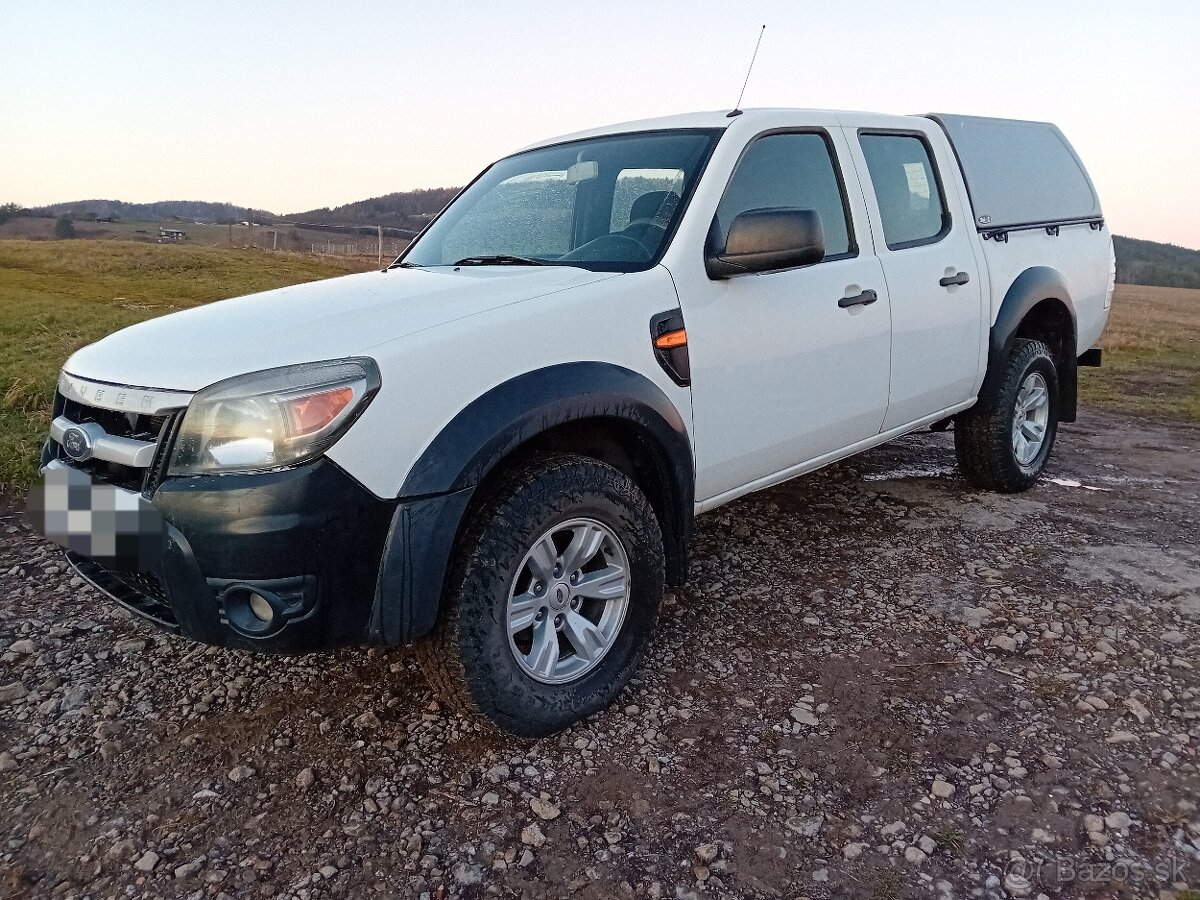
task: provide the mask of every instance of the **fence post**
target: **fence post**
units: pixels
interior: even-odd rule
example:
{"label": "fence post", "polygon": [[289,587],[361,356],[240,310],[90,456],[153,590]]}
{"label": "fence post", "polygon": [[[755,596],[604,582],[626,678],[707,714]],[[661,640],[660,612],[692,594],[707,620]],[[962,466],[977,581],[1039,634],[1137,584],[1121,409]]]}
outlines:
{"label": "fence post", "polygon": [[382,265],[383,251],[383,235],[382,226],[377,226],[377,237],[378,255],[377,264],[381,266]]}

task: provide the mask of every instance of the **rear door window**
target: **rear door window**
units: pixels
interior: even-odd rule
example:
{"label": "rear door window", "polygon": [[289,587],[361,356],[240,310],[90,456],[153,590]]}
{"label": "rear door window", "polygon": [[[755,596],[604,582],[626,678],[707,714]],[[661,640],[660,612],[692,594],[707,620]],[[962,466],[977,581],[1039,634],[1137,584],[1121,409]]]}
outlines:
{"label": "rear door window", "polygon": [[950,220],[928,146],[923,139],[915,135],[862,133],[859,138],[879,208],[886,243],[890,251],[936,242],[949,230]]}

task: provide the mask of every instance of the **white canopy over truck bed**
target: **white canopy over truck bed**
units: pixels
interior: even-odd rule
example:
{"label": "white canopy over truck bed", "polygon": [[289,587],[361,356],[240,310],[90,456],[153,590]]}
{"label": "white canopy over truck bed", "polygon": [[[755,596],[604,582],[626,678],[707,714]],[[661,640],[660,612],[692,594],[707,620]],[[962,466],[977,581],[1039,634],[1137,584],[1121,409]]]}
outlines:
{"label": "white canopy over truck bed", "polygon": [[1111,236],[1106,228],[1098,196],[1084,166],[1063,133],[1051,123],[932,113],[929,117],[941,126],[957,158],[967,187],[969,203],[986,262],[994,324],[1000,314],[1004,300],[1019,278],[1050,275],[1046,264],[1051,261],[1055,279],[1061,278],[1062,299],[1074,316],[1077,342],[1075,353],[1082,353],[1095,345],[1107,319],[1115,273]]}
{"label": "white canopy over truck bed", "polygon": [[1015,229],[1102,221],[1100,202],[1088,174],[1068,141],[1056,126],[1049,123],[933,113],[931,117],[942,126],[958,158],[966,182],[977,228],[991,236]]}

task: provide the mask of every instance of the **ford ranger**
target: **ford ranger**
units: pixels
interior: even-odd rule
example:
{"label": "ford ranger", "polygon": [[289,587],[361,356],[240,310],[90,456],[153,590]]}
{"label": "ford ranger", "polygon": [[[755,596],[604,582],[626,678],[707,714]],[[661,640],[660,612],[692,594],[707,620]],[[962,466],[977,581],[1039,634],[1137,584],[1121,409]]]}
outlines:
{"label": "ford ranger", "polygon": [[1078,367],[1097,364],[1114,282],[1112,243],[1090,177],[1054,125],[953,115],[904,116],[780,109],[703,113],[617,125],[539,143],[490,165],[385,269],[215,303],[137,324],[75,352],[64,364],[30,511],[88,583],[159,627],[212,645],[288,653],[410,642],[436,690],[460,709],[519,735],[547,735],[607,705],[629,680],[648,645],[665,586],[684,582],[695,515],[921,428],[952,429],[962,475],[980,489],[1028,490],[1047,464],[1059,423],[1076,419]]}

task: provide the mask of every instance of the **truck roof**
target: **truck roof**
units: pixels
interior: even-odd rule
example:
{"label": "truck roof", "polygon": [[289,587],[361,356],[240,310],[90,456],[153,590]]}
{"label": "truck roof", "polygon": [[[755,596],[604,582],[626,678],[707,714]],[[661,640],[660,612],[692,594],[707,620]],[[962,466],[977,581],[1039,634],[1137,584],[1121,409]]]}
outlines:
{"label": "truck roof", "polygon": [[[762,124],[765,128],[772,126],[779,117],[790,118],[817,115],[825,118],[846,116],[869,115],[875,120],[881,118],[879,114],[840,110],[793,108],[750,108],[742,110],[740,116],[730,118],[730,108],[718,110],[687,113],[611,124],[538,141],[523,148],[518,152],[589,137],[645,131],[693,128],[726,128],[736,121]],[[895,115],[885,117],[895,121],[896,127],[912,127],[913,120],[924,117]]]}

